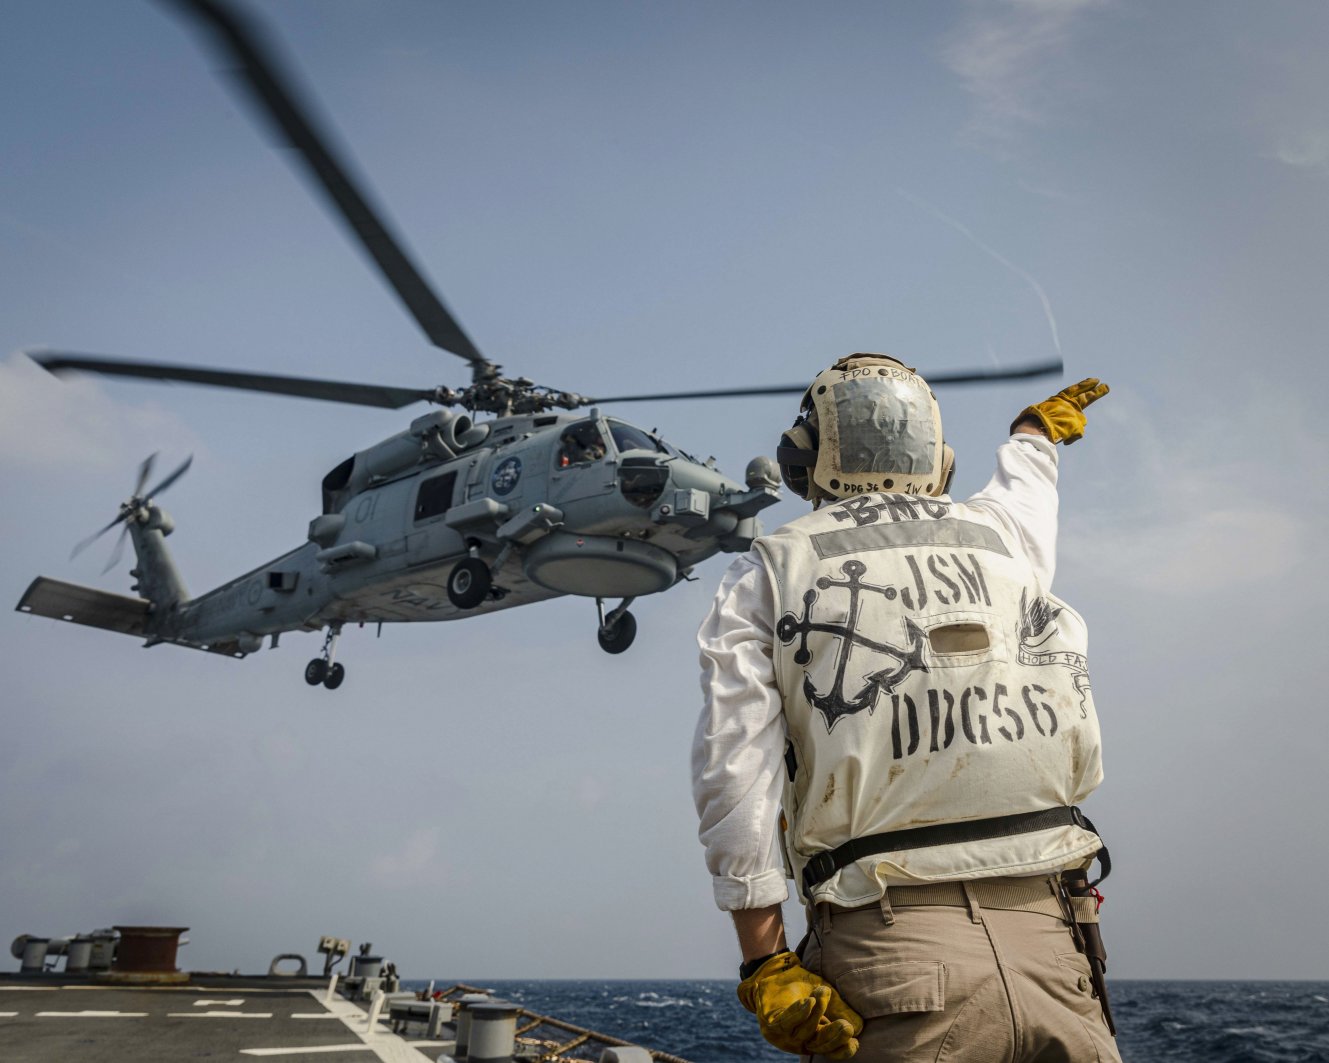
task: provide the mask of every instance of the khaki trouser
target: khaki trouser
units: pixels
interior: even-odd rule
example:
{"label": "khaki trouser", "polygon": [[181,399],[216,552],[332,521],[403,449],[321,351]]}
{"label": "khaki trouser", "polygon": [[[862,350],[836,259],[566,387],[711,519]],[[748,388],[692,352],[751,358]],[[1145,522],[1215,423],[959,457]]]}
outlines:
{"label": "khaki trouser", "polygon": [[988,879],[891,889],[881,904],[849,910],[822,903],[813,909],[811,931],[802,949],[803,965],[826,978],[866,1021],[854,1063],[1067,1063],[1121,1062],[1091,985],[1089,962],[1079,953],[1056,896],[1054,877]]}

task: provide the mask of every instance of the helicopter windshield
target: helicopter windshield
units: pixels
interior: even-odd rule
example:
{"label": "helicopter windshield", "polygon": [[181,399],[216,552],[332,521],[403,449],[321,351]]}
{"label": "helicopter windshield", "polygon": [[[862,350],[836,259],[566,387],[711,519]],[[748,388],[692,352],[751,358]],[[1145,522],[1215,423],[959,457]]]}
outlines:
{"label": "helicopter windshield", "polygon": [[661,439],[625,422],[609,419],[607,423],[616,448],[620,452],[632,450],[646,450],[664,454],[674,457],[688,457],[679,450]]}

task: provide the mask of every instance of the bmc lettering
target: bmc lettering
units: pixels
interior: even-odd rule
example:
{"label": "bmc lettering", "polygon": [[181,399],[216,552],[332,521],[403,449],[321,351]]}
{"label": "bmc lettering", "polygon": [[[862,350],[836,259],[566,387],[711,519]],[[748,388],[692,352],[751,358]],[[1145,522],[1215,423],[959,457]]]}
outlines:
{"label": "bmc lettering", "polygon": [[896,493],[892,494],[877,493],[870,497],[865,496],[851,498],[836,504],[830,515],[839,522],[852,521],[855,526],[861,527],[882,521],[883,517],[893,522],[946,518],[952,503],[928,497]]}

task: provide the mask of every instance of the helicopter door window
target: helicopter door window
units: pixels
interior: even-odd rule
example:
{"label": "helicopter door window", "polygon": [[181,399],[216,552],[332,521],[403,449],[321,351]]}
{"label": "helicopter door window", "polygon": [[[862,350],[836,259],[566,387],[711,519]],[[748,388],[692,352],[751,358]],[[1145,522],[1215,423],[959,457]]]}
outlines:
{"label": "helicopter door window", "polygon": [[565,429],[561,435],[558,456],[558,466],[562,468],[589,463],[602,459],[607,452],[604,438],[597,423],[591,420],[572,425]]}
{"label": "helicopter door window", "polygon": [[415,508],[414,520],[417,522],[446,513],[451,504],[457,475],[455,471],[426,480],[420,485]]}

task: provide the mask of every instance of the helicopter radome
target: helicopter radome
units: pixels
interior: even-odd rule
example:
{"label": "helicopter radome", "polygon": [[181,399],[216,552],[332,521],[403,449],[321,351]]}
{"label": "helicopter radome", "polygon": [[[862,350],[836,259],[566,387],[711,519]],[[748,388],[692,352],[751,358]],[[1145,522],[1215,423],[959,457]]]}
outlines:
{"label": "helicopter radome", "polygon": [[[651,433],[600,411],[610,403],[803,393],[805,384],[591,398],[502,374],[500,366],[484,357],[426,279],[295,89],[274,48],[247,13],[221,0],[160,0],[192,18],[239,76],[253,106],[281,131],[302,168],[433,345],[470,363],[468,386],[398,387],[46,351],[31,356],[52,373],[87,372],[116,377],[181,382],[392,409],[425,402],[441,407],[414,419],[406,429],[338,463],[322,480],[322,512],[312,519],[303,545],[197,598],[190,597],[165,545],[174,523],[155,500],[188,469],[188,460],[149,490],[153,458],[143,462],[135,488],[114,519],[75,550],[122,524],[108,572],[128,538],[136,554],[132,597],[38,577],[18,602],[21,611],[143,637],[149,646],[166,642],[241,658],[288,631],[326,631],[323,651],[305,667],[305,681],[332,689],[344,682],[345,667],[335,659],[339,635],[348,623],[441,621],[489,613],[566,594],[596,600],[599,644],[612,654],[629,648],[637,625],[628,607],[636,598],[668,590],[718,551],[745,551],[761,530],[757,514],[778,500],[778,469],[768,457],[752,460],[742,484]],[[1060,360],[1021,368],[927,373],[932,384],[967,383],[1059,373]]]}

